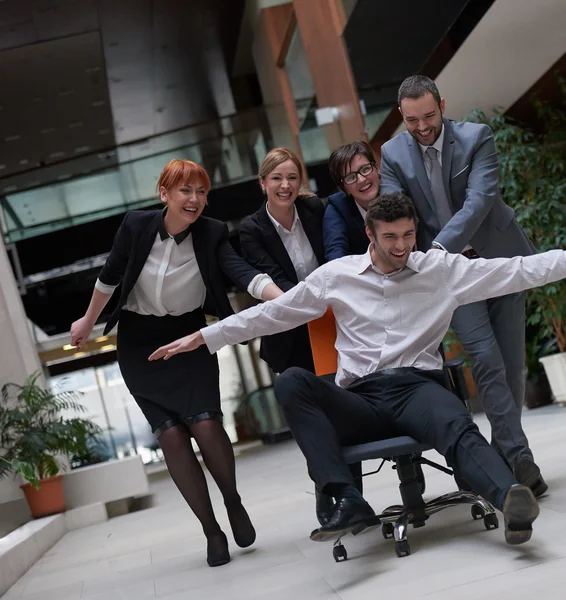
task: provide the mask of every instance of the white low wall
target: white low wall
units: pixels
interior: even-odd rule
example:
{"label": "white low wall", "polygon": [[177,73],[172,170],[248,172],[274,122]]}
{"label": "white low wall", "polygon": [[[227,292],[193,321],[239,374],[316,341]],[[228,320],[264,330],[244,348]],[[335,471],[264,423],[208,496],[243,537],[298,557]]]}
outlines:
{"label": "white low wall", "polygon": [[[30,521],[9,534],[0,538],[0,597],[50,548],[68,531],[106,521],[109,515],[106,506],[149,495],[149,484],[143,463],[139,455],[119,460],[110,461],[73,470],[64,474],[63,483],[67,513]],[[16,484],[7,486],[3,490],[4,508],[18,502],[21,492]]]}
{"label": "white low wall", "polygon": [[108,517],[104,503],[98,503],[68,511],[65,513],[31,521],[4,537],[0,539],[0,597],[34,564],[69,531],[106,521]]}
{"label": "white low wall", "polygon": [[149,491],[149,485],[143,462],[139,456],[134,456],[118,460],[114,460],[66,472],[63,478],[63,483],[66,505],[68,510],[99,502],[106,503],[147,495]]}
{"label": "white low wall", "polygon": [[31,566],[67,532],[64,514],[31,521],[10,534],[0,539],[0,596],[4,594]]}

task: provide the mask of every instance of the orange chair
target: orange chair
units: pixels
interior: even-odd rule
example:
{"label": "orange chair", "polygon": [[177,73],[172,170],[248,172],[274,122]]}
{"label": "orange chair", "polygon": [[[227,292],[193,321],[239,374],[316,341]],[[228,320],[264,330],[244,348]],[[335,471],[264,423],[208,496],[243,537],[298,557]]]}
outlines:
{"label": "orange chair", "polygon": [[[349,465],[367,460],[381,459],[382,463],[375,472],[379,472],[385,461],[393,462],[399,478],[402,504],[388,507],[379,515],[382,526],[382,533],[385,538],[395,538],[395,550],[398,557],[408,556],[411,552],[407,537],[409,523],[416,527],[423,527],[429,516],[446,508],[462,504],[470,504],[473,519],[483,519],[486,530],[496,529],[498,525],[498,518],[491,504],[472,491],[459,491],[447,494],[425,503],[423,496],[425,484],[421,465],[425,464],[451,475],[455,475],[451,470],[422,457],[421,453],[433,449],[429,445],[421,443],[409,436],[402,436],[393,438],[343,448],[344,458]],[[337,366],[337,353],[335,348],[336,326],[332,310],[330,307],[322,317],[309,323],[309,333],[316,374],[320,376],[335,373]],[[469,398],[462,368],[463,359],[455,359],[444,363],[447,387],[453,391],[466,405]],[[347,551],[339,539],[333,547],[333,556],[336,562],[347,560]]]}
{"label": "orange chair", "polygon": [[309,322],[308,326],[314,365],[316,374],[319,376],[335,373],[337,369],[337,352],[335,348],[336,334],[336,328],[335,321],[332,309],[328,308],[325,314],[319,319]]}

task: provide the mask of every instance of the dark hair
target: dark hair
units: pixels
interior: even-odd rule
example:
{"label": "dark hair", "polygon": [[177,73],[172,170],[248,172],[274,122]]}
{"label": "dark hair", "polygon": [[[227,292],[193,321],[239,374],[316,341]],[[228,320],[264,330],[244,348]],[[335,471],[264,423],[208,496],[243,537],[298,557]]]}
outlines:
{"label": "dark hair", "polygon": [[344,192],[342,180],[354,157],[359,154],[363,155],[371,163],[375,163],[375,157],[371,147],[366,141],[357,141],[339,147],[332,152],[329,158],[328,168],[332,178],[337,186]]}
{"label": "dark hair", "polygon": [[368,209],[365,219],[365,223],[375,237],[375,221],[381,221],[390,223],[405,218],[412,219],[416,226],[418,223],[418,216],[414,205],[411,199],[401,192],[394,192],[389,194],[379,195],[369,203]]}
{"label": "dark hair", "polygon": [[433,97],[440,107],[441,99],[440,94],[434,81],[427,77],[422,75],[413,75],[405,79],[400,86],[398,92],[398,106],[401,107],[401,101],[405,98],[417,99],[422,97],[428,93],[432,94]]}

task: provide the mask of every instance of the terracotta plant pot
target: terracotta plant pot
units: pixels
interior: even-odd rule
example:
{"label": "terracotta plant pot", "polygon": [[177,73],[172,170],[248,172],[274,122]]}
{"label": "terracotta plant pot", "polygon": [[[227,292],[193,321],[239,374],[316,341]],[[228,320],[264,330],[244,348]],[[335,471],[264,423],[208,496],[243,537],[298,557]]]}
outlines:
{"label": "terracotta plant pot", "polygon": [[62,475],[60,474],[50,478],[40,480],[40,487],[37,491],[31,484],[27,483],[20,486],[25,495],[33,517],[38,518],[60,513],[65,512],[66,509],[64,496]]}

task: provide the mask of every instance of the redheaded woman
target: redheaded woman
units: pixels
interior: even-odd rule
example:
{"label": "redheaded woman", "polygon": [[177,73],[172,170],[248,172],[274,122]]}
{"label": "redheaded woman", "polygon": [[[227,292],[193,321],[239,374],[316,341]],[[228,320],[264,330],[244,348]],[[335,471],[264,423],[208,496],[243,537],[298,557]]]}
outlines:
{"label": "redheaded woman", "polygon": [[269,277],[251,267],[235,253],[229,242],[227,224],[201,215],[210,187],[209,177],[202,167],[189,160],[171,160],[162,171],[157,186],[160,197],[165,206],[163,210],[133,211],[126,215],[116,235],[112,249],[96,283],[90,304],[84,316],[71,325],[71,343],[79,347],[86,342],[102,310],[117,287],[121,284],[118,306],[106,324],[105,334],[118,323],[118,360],[125,383],[146,417],[161,446],[171,477],[200,522],[208,542],[207,557],[209,566],[219,566],[230,561],[227,539],[215,518],[204,473],[193,450],[191,437],[195,439],[206,465],[222,494],[236,543],[243,548],[255,542],[255,530],[237,492],[233,448],[221,422],[218,360],[203,347],[202,352],[185,353],[169,361],[147,362],[154,349],[205,326],[205,313],[224,318],[232,313],[224,282],[225,274],[239,287],[259,299],[271,299],[282,293]]}

